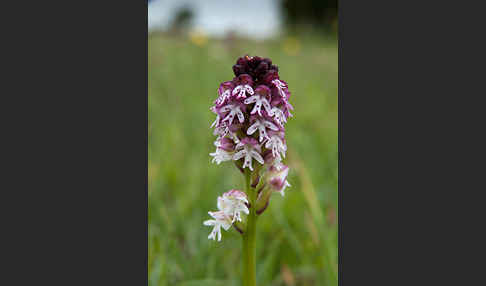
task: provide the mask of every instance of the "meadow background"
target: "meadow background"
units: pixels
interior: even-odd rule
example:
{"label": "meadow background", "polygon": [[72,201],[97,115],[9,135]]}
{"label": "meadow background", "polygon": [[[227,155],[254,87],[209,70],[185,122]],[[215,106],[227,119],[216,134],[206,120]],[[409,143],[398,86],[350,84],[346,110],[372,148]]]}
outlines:
{"label": "meadow background", "polygon": [[148,264],[149,286],[168,285],[184,286],[197,285],[240,285],[242,240],[234,229],[224,233],[220,243],[206,239],[211,229],[201,223],[209,218],[207,211],[216,209],[216,197],[231,188],[244,189],[243,175],[230,163],[212,164],[209,153],[214,151],[212,130],[210,125],[216,117],[209,109],[217,96],[217,88],[222,81],[232,80],[232,66],[238,57],[244,55],[270,57],[279,68],[280,77],[288,83],[292,94],[290,100],[295,109],[286,126],[288,152],[284,162],[290,166],[289,181],[292,187],[287,189],[285,198],[275,193],[266,211],[260,216],[257,226],[257,280],[259,285],[337,285],[338,255],[337,201],[338,197],[338,61],[337,37],[311,33],[295,33],[264,41],[257,41],[233,37],[211,39],[200,33],[177,36],[153,32],[148,38],[149,162],[149,259]]}

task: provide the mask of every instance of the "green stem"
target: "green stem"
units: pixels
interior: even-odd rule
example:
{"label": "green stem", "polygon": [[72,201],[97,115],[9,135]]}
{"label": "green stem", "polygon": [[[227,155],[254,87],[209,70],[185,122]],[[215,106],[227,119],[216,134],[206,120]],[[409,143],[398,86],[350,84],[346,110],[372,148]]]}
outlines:
{"label": "green stem", "polygon": [[256,217],[256,190],[251,187],[251,174],[249,170],[245,168],[245,174],[246,192],[248,196],[248,200],[250,204],[250,213],[247,218],[247,225],[246,230],[243,235],[243,286],[256,286]]}

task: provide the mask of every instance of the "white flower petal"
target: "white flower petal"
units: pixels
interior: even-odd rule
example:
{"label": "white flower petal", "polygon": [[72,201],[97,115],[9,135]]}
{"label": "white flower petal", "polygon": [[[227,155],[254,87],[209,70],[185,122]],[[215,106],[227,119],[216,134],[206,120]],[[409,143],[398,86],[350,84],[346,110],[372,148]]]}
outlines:
{"label": "white flower petal", "polygon": [[238,117],[239,122],[242,123],[244,122],[244,116],[241,110],[239,108],[236,112],[236,113]]}
{"label": "white flower petal", "polygon": [[260,163],[263,164],[264,164],[264,159],[262,157],[257,151],[253,150],[251,151],[250,152],[251,156]]}
{"label": "white flower petal", "polygon": [[265,126],[262,123],[259,127],[259,142],[262,142],[263,139],[267,138],[267,135]]}
{"label": "white flower petal", "polygon": [[265,126],[266,127],[271,129],[275,131],[278,131],[279,129],[276,125],[269,121],[265,120],[263,123]]}
{"label": "white flower petal", "polygon": [[256,112],[258,112],[258,113],[261,117],[261,111],[262,101],[260,100],[256,102],[254,108],[252,112],[252,114]]}
{"label": "white flower petal", "polygon": [[257,101],[259,97],[258,95],[253,95],[255,96],[252,96],[244,100],[245,105],[246,104],[250,104],[253,103]]}
{"label": "white flower petal", "polygon": [[273,112],[271,106],[267,100],[266,98],[262,98],[262,103],[267,113],[271,116],[273,116]]}
{"label": "white flower petal", "polygon": [[238,160],[244,157],[246,153],[246,151],[244,150],[242,150],[233,155],[233,160]]}
{"label": "white flower petal", "polygon": [[215,225],[216,221],[214,220],[207,220],[202,223],[207,226],[211,226]]}
{"label": "white flower petal", "polygon": [[232,109],[232,105],[226,105],[222,107],[221,107],[219,111],[222,112],[227,112],[231,110]]}
{"label": "white flower petal", "polygon": [[245,156],[244,165],[243,163],[243,168],[248,167],[249,167],[250,170],[253,171],[252,164],[251,165],[252,161],[251,163],[252,159],[252,156],[248,153],[246,153]]}
{"label": "white flower petal", "polygon": [[247,133],[248,135],[252,135],[259,127],[260,122],[258,121],[255,122],[255,123],[250,126],[247,130]]}
{"label": "white flower petal", "polygon": [[212,123],[211,128],[212,128],[218,124],[220,119],[220,118],[219,114],[218,114],[214,122]]}
{"label": "white flower petal", "polygon": [[245,90],[251,95],[255,94],[254,93],[254,92],[253,88],[249,85],[245,85]]}
{"label": "white flower petal", "polygon": [[232,92],[232,95],[236,95],[242,88],[242,86],[240,85],[236,87],[235,87]]}
{"label": "white flower petal", "polygon": [[213,157],[212,163],[216,162],[218,165],[222,162],[231,160],[233,157],[232,152],[228,152],[225,150],[218,148],[217,148],[215,152],[208,154]]}

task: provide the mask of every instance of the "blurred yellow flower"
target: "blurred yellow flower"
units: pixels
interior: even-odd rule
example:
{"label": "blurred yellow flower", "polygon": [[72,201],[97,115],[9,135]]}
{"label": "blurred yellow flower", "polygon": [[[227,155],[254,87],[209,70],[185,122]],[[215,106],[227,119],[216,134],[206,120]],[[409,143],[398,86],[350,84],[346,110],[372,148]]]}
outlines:
{"label": "blurred yellow flower", "polygon": [[300,41],[295,37],[289,37],[287,38],[286,38],[283,45],[283,49],[286,54],[291,56],[295,56],[299,54],[301,48]]}
{"label": "blurred yellow flower", "polygon": [[189,35],[192,43],[200,47],[204,46],[207,42],[208,40],[208,38],[206,34],[203,30],[199,29],[195,29],[195,30],[190,31]]}

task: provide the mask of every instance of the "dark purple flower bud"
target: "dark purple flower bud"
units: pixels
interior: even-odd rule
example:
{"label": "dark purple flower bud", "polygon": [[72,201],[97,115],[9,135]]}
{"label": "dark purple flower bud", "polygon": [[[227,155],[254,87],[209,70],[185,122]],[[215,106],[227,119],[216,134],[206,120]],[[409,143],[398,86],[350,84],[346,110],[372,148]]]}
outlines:
{"label": "dark purple flower bud", "polygon": [[247,74],[249,71],[248,62],[248,58],[250,58],[246,55],[247,56],[238,58],[236,63],[233,67],[233,71],[236,77],[242,74]]}
{"label": "dark purple flower bud", "polygon": [[251,76],[247,74],[241,74],[233,79],[233,82],[235,86],[240,85],[245,85],[247,84],[251,86],[252,84],[253,86],[253,80]]}
{"label": "dark purple flower bud", "polygon": [[269,70],[263,78],[263,82],[268,86],[273,86],[272,83],[273,80],[278,79],[279,79],[278,71],[274,70]]}
{"label": "dark purple flower bud", "polygon": [[250,56],[246,55],[243,57],[238,58],[237,62],[236,63],[236,64],[241,65],[245,67],[249,66],[248,65],[248,62],[250,58],[248,57]]}
{"label": "dark purple flower bud", "polygon": [[261,63],[262,60],[263,59],[257,56],[253,57],[251,57],[248,63],[249,66],[251,70],[255,70],[260,63]]}
{"label": "dark purple flower bud", "polygon": [[264,58],[262,61],[266,63],[268,66],[272,66],[272,60],[268,58]]}
{"label": "dark purple flower bud", "polygon": [[[262,58],[257,56],[253,57],[248,57],[250,56],[246,55],[238,59],[236,63],[233,67],[233,71],[236,77],[242,74],[247,74],[251,76],[254,81],[261,81],[268,73],[277,74],[278,79],[278,67],[272,64],[271,60],[267,58]],[[270,81],[267,81],[266,84],[270,84]]]}
{"label": "dark purple flower bud", "polygon": [[263,78],[263,76],[267,73],[268,69],[268,64],[265,62],[261,62],[257,67],[255,70],[255,75],[258,79]]}

